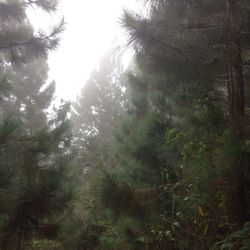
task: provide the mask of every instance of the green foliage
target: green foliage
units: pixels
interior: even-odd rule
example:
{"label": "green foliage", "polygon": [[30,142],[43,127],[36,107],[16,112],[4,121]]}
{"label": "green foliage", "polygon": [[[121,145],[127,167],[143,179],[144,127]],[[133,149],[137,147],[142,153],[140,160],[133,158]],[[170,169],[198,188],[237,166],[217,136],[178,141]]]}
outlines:
{"label": "green foliage", "polygon": [[[53,84],[41,90],[46,83],[48,67],[45,60],[35,61],[31,64],[22,64],[23,69],[17,68],[10,69],[12,85],[11,93],[2,101],[1,112],[0,139],[1,160],[0,169],[0,196],[2,202],[0,206],[0,220],[1,218],[0,231],[1,237],[0,239],[1,249],[15,248],[17,246],[21,247],[27,241],[35,237],[42,238],[55,237],[58,233],[58,226],[61,220],[70,210],[74,197],[74,189],[73,185],[74,175],[72,167],[74,159],[74,155],[71,151],[71,143],[72,139],[68,117],[69,104],[63,104],[58,108],[54,108],[54,117],[49,119],[47,110],[53,100],[54,90]],[[39,67],[39,70],[34,70],[34,68]]]}
{"label": "green foliage", "polygon": [[[249,249],[249,209],[250,205],[249,138],[249,119],[247,115],[249,108],[249,23],[250,5],[246,0],[234,1],[213,0],[195,1],[191,0],[145,1],[148,12],[141,15],[125,10],[121,23],[128,33],[127,45],[135,51],[135,60],[126,74],[123,68],[121,55],[109,51],[100,64],[92,73],[70,112],[70,104],[63,102],[57,107],[52,107],[55,88],[55,82],[47,83],[48,67],[46,61],[47,53],[58,46],[58,35],[63,31],[63,21],[48,34],[33,31],[26,15],[27,8],[36,6],[49,13],[57,9],[57,1],[38,0],[34,1],[1,1],[0,6],[0,15],[2,31],[0,35],[0,50],[2,70],[0,80],[0,237],[1,249],[100,249],[106,250],[213,249]],[[28,62],[27,58],[36,58],[41,56],[45,57]],[[71,130],[69,116],[73,125]]]}
{"label": "green foliage", "polygon": [[236,249],[245,250],[250,248],[250,243],[249,234],[250,226],[249,222],[247,222],[242,229],[232,233],[222,241],[218,242],[215,246],[217,248],[223,250]]}
{"label": "green foliage", "polygon": [[79,158],[81,167],[87,171],[94,171],[104,165],[111,167],[113,159],[111,154],[115,131],[119,125],[121,118],[125,111],[126,94],[123,88],[123,69],[120,55],[110,50],[101,61],[98,69],[94,70],[86,84],[82,90],[76,101],[72,106],[72,115],[71,119],[73,124],[74,143],[79,151]]}
{"label": "green foliage", "polygon": [[56,11],[57,5],[57,1],[55,0],[49,1],[45,0],[31,1],[19,0],[21,1],[1,1],[0,6],[1,32],[0,36],[1,38],[0,47],[1,61],[2,67],[7,62],[16,63],[20,64],[25,61],[29,58],[33,58],[46,57],[50,51],[54,49],[58,46],[59,38],[59,34],[63,31],[64,23],[63,19],[59,23],[59,24],[53,27],[51,31],[47,34],[41,31],[37,32],[34,31],[29,22],[27,14],[27,9],[30,8],[37,7],[43,10],[43,11],[51,13]]}
{"label": "green foliage", "polygon": [[131,186],[129,184],[125,183],[120,183],[115,180],[111,175],[107,173],[104,182],[103,192],[101,196],[103,200],[107,207],[109,207],[114,210],[116,214],[122,213],[132,213],[136,206],[136,201],[135,192]]}
{"label": "green foliage", "polygon": [[[129,11],[124,12],[122,23],[128,34],[128,43],[135,51],[136,62],[127,78],[128,108],[117,133],[112,165],[109,170],[112,174],[105,177],[100,198],[107,210],[111,209],[112,213],[106,217],[105,224],[109,224],[114,218],[119,226],[113,225],[114,233],[110,235],[108,231],[101,232],[100,238],[107,249],[117,248],[116,241],[119,235],[128,249],[209,249],[241,225],[248,217],[249,195],[248,172],[248,118],[243,114],[248,102],[242,107],[244,100],[244,89],[240,96],[238,85],[241,79],[234,76],[242,74],[242,82],[248,82],[248,68],[238,68],[241,58],[248,58],[248,47],[241,50],[248,42],[238,34],[249,33],[245,22],[249,16],[249,10],[245,1],[235,3],[229,2],[226,6],[224,1],[180,1],[146,1],[150,11],[143,16]],[[130,238],[125,237],[126,233],[120,230],[128,217],[135,222],[141,217],[140,229]],[[233,44],[239,49],[239,54],[229,48]],[[139,199],[143,196],[151,199]],[[226,240],[223,244],[232,244]],[[133,209],[140,211],[135,213]],[[240,18],[244,16],[244,21]]]}

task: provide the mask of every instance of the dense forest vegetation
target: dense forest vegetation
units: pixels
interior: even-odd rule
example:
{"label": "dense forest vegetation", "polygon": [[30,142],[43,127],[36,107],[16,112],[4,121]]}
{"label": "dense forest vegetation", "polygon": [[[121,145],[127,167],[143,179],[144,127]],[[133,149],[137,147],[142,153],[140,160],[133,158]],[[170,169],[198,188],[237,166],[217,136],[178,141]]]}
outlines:
{"label": "dense forest vegetation", "polygon": [[204,250],[208,249],[245,250],[250,249],[250,75],[250,0],[144,0],[144,9],[136,13],[125,9],[121,19],[121,25],[127,35],[126,48],[133,51],[134,56],[128,67],[124,67],[122,52],[111,49],[104,55],[98,66],[91,74],[75,101],[71,103],[64,101],[55,101],[55,82],[48,82],[48,54],[57,47],[64,28],[63,19],[47,33],[35,30],[26,11],[31,7],[55,15],[58,1],[48,0],[0,0],[0,6],[0,160],[0,249],[7,250],[61,249],[70,250]]}

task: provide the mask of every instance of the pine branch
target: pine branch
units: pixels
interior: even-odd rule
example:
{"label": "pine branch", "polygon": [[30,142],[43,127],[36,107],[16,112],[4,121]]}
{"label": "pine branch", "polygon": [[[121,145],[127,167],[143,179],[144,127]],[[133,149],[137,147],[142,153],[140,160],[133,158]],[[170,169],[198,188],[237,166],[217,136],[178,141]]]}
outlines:
{"label": "pine branch", "polygon": [[[46,35],[41,32],[39,32],[38,36],[30,38],[31,39],[21,42],[11,42],[8,44],[1,46],[0,47],[0,51],[6,52],[11,54],[12,58],[13,61],[17,60],[17,61],[21,59],[21,57],[29,56],[30,54],[35,57],[43,56],[43,55],[47,56],[49,50],[50,51],[56,49],[59,43],[59,39],[58,36],[64,29],[64,19],[62,19],[58,25],[54,27],[50,34]],[[25,49],[25,51],[21,50]]]}
{"label": "pine branch", "polygon": [[3,10],[10,10],[14,8],[16,9],[19,8],[19,10],[23,9],[23,7],[29,7],[27,6],[35,5],[39,7],[48,12],[54,12],[57,10],[58,2],[57,0],[29,0],[25,1],[17,3],[11,3],[1,2],[0,5],[0,11]]}
{"label": "pine branch", "polygon": [[23,1],[25,2],[21,3],[22,6],[29,5],[35,5],[41,8],[47,12],[55,12],[57,10],[58,2],[57,0],[29,0],[27,1]]}

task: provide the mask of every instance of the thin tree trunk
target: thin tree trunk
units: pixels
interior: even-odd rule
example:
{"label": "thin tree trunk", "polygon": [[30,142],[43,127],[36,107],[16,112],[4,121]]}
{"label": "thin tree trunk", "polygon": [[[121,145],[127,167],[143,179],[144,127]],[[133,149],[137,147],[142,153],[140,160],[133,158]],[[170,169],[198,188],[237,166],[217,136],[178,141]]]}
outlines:
{"label": "thin tree trunk", "polygon": [[[245,126],[244,122],[245,118],[245,110],[244,81],[243,70],[241,60],[241,46],[239,36],[232,28],[233,18],[232,8],[230,0],[226,0],[226,26],[228,27],[226,30],[226,39],[228,40],[227,47],[227,53],[228,60],[227,64],[229,79],[228,89],[229,103],[230,126],[232,131],[232,135],[235,140],[240,143],[244,141],[245,137]],[[242,226],[248,217],[247,198],[245,187],[245,178],[242,169],[244,162],[241,156],[235,156],[230,165],[229,166],[229,170],[227,174],[227,179],[229,187],[226,193],[226,200],[229,218],[229,222]]]}
{"label": "thin tree trunk", "polygon": [[20,227],[19,237],[18,242],[17,250],[21,250],[22,239],[23,235],[23,219],[22,219]]}

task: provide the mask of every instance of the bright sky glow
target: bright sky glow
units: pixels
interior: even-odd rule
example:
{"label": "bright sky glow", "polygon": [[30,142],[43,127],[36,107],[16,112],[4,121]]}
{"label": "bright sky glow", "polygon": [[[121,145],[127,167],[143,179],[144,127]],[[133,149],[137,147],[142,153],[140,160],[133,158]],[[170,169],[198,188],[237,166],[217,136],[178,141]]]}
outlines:
{"label": "bright sky glow", "polygon": [[[91,72],[96,66],[101,57],[110,47],[113,41],[117,38],[118,42],[124,40],[124,31],[120,28],[119,19],[124,8],[135,9],[138,4],[137,0],[92,0],[88,1],[78,0],[61,0],[57,14],[54,18],[43,14],[35,13],[31,14],[32,23],[43,28],[56,21],[60,16],[64,16],[66,24],[66,29],[62,36],[60,47],[49,56],[50,76],[50,80],[54,79],[57,84],[57,94],[59,98],[72,99],[78,94]],[[37,18],[37,16],[42,16],[43,20]]]}

